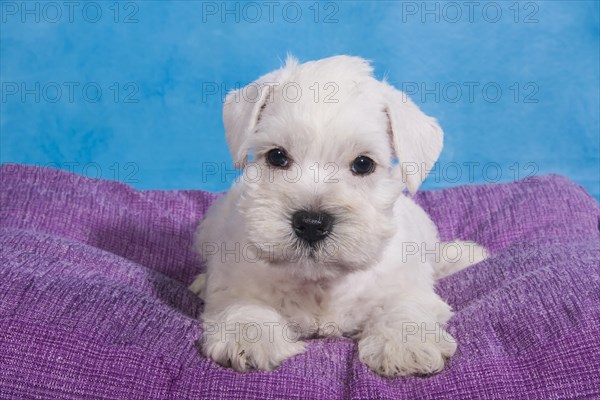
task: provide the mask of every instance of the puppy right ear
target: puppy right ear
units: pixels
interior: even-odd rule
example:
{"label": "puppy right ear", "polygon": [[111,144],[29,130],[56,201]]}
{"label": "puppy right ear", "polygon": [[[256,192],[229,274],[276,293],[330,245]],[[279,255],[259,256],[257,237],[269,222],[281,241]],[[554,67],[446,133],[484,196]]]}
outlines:
{"label": "puppy right ear", "polygon": [[285,65],[280,69],[264,75],[254,82],[240,89],[230,92],[226,97],[223,109],[223,119],[225,130],[226,140],[236,168],[242,169],[246,166],[249,150],[249,139],[256,129],[262,111],[269,101],[274,92],[274,88],[279,85],[290,72],[298,65],[298,61],[293,57],[288,55]]}
{"label": "puppy right ear", "polygon": [[248,139],[255,129],[260,117],[260,114],[266,104],[272,87],[256,81],[247,86],[229,93],[226,97],[223,109],[223,118],[226,140],[236,168],[241,169],[246,165],[248,156],[249,149],[247,143]]}

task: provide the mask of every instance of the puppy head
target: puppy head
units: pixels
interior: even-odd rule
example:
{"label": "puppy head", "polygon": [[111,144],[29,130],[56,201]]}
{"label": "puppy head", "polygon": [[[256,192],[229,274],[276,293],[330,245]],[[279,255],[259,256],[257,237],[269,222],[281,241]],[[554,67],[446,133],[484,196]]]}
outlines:
{"label": "puppy head", "polygon": [[[387,241],[397,229],[392,217],[395,201],[405,187],[412,193],[416,191],[437,158],[442,147],[442,131],[435,120],[425,115],[405,95],[386,83],[373,79],[371,65],[359,57],[337,56],[303,64],[290,57],[282,68],[227,96],[224,108],[226,138],[236,165],[246,169],[242,179],[243,193],[239,206],[244,215],[246,234],[260,249],[261,258],[302,278],[314,280],[332,278],[342,273],[367,268],[377,262]],[[250,164],[248,158],[252,154],[254,158]]]}

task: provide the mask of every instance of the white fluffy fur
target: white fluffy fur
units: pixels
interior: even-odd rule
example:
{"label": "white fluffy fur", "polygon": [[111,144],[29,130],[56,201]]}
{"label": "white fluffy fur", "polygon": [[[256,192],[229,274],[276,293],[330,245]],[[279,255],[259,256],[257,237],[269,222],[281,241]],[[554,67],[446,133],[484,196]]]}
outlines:
{"label": "white fluffy fur", "polygon": [[[203,352],[218,363],[243,371],[250,369],[269,370],[306,349],[304,339],[316,336],[348,336],[357,339],[360,359],[373,370],[385,376],[434,373],[442,369],[446,358],[455,353],[456,341],[443,329],[451,315],[450,307],[433,291],[434,277],[444,276],[486,258],[482,248],[469,242],[439,243],[437,229],[424,211],[402,192],[405,187],[414,194],[441,151],[443,132],[435,120],[422,113],[417,106],[389,84],[374,79],[369,62],[357,57],[339,56],[302,64],[290,57],[282,68],[260,78],[250,87],[228,94],[224,108],[225,135],[235,161],[249,172],[212,206],[198,229],[196,247],[206,261],[207,273],[199,276],[189,288],[205,299]],[[295,211],[306,209],[326,211],[336,218],[331,234],[311,251],[299,244],[289,220]],[[286,149],[294,167],[285,171],[268,166],[264,155],[275,146]],[[353,159],[364,154],[376,161],[376,171],[368,176],[356,176],[349,170]],[[292,103],[293,87],[302,89],[302,96]],[[287,85],[289,92],[286,100],[283,91]],[[248,165],[249,154],[255,157]]]}

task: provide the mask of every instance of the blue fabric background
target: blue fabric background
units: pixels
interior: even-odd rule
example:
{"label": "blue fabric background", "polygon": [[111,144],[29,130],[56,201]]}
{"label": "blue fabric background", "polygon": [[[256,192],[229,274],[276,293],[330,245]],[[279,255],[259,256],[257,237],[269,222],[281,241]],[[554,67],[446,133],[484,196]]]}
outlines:
{"label": "blue fabric background", "polygon": [[600,122],[599,5],[598,1],[478,2],[471,8],[466,2],[210,2],[189,1],[81,2],[71,6],[63,2],[2,2],[1,49],[1,161],[55,166],[82,174],[127,182],[138,188],[225,190],[236,175],[222,165],[232,163],[224,139],[221,117],[222,98],[226,91],[247,83],[278,66],[288,51],[304,61],[339,54],[357,55],[373,60],[377,77],[385,76],[398,87],[406,89],[427,113],[438,118],[446,133],[445,147],[436,172],[426,181],[425,189],[475,182],[509,181],[533,174],[558,173],[571,177],[598,198],[600,194]]}

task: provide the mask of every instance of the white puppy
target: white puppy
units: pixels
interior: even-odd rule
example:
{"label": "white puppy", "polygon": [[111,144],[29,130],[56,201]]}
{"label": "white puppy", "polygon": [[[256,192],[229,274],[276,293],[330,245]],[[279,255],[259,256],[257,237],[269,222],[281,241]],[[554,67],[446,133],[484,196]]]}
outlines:
{"label": "white puppy", "polygon": [[198,230],[196,246],[206,262],[207,272],[199,276],[189,288],[205,299],[203,352],[217,362],[240,371],[273,369],[286,359],[305,351],[303,339],[316,336],[349,336],[357,339],[360,360],[378,373],[386,376],[433,373],[442,369],[446,359],[456,351],[456,341],[443,329],[451,314],[450,308],[434,291],[434,276],[442,276],[484,259],[484,249],[471,242],[439,243],[437,229],[424,211],[402,191],[415,192],[442,150],[443,134],[436,121],[422,113],[405,95],[386,83],[374,79],[368,62],[358,57],[338,56],[301,64],[289,56],[285,66],[228,95],[223,110],[226,138],[235,162],[245,172],[226,195],[213,204]]}

